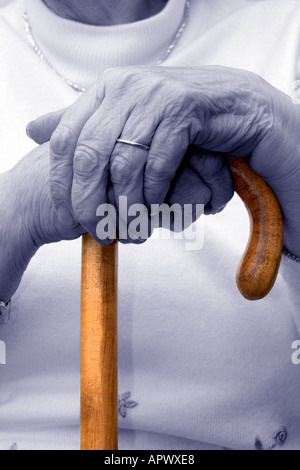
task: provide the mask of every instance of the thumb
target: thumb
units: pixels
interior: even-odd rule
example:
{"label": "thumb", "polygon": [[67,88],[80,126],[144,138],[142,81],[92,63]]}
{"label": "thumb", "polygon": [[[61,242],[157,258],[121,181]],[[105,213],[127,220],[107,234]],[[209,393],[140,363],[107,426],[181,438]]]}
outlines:
{"label": "thumb", "polygon": [[29,123],[26,129],[26,134],[27,132],[28,137],[38,144],[41,145],[49,141],[53,133],[56,129],[60,121],[66,110],[67,109],[62,109],[57,111],[46,114]]}

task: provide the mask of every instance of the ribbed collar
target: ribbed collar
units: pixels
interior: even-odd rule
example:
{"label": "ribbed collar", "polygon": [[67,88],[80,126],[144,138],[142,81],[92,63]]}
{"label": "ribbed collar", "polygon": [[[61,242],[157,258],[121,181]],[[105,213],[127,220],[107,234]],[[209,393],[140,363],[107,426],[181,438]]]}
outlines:
{"label": "ribbed collar", "polygon": [[25,0],[24,4],[34,36],[40,48],[54,68],[60,72],[64,77],[84,87],[88,87],[101,75],[102,71],[109,67],[147,64],[156,62],[163,56],[169,45],[173,42],[174,36],[183,20],[186,0],[169,0],[166,6],[159,14],[147,19],[129,24],[110,26],[94,26],[82,24],[61,18],[48,9],[41,0]]}

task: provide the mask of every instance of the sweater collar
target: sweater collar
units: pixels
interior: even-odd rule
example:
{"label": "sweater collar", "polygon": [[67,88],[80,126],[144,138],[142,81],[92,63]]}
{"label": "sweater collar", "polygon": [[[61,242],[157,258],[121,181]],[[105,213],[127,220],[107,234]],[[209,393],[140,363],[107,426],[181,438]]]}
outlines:
{"label": "sweater collar", "polygon": [[172,42],[180,25],[183,20],[186,0],[169,0],[166,6],[160,13],[147,19],[129,24],[110,26],[95,26],[87,25],[61,18],[46,7],[42,0],[25,0],[25,6],[34,37],[39,47],[54,68],[67,79],[84,87],[88,87],[95,82],[104,70],[110,67],[149,64],[155,64],[163,55]]}

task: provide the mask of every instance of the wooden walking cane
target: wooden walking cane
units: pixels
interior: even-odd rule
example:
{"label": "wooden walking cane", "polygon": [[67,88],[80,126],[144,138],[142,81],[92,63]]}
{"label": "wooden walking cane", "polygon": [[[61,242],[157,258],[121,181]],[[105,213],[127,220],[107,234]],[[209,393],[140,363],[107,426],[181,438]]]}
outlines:
{"label": "wooden walking cane", "polygon": [[[81,356],[81,450],[117,450],[118,444],[117,428],[118,418],[117,359],[117,242],[109,246],[101,246],[88,235],[84,235],[83,239],[82,284]],[[260,300],[268,294],[275,283],[281,259],[283,246],[283,221],[280,206],[274,194],[265,181],[251,170],[244,159],[229,158],[236,191],[245,203],[250,214],[251,232],[248,246],[237,273],[237,284],[243,296],[250,300]]]}
{"label": "wooden walking cane", "polygon": [[89,235],[83,235],[82,269],[81,346],[81,450],[118,450],[118,385],[117,326],[117,264],[118,246],[116,242],[108,246],[100,245]]}

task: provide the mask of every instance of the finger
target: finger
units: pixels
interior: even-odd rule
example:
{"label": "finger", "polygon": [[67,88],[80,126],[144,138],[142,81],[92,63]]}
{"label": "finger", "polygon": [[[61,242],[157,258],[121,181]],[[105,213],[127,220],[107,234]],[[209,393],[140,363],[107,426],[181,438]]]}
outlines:
{"label": "finger", "polygon": [[174,178],[179,167],[187,151],[189,143],[189,134],[187,130],[170,129],[170,125],[165,122],[158,127],[154,136],[149,153],[145,171],[144,182],[144,195],[146,204],[149,208],[153,204],[157,204],[161,205],[164,201],[169,190],[171,183]]}
{"label": "finger", "polygon": [[99,205],[107,204],[108,199],[109,171],[109,164],[111,155],[124,126],[124,119],[122,113],[117,110],[112,112],[111,107],[111,103],[104,101],[102,105],[92,116],[87,122],[80,134],[75,152],[73,169],[74,173],[72,188],[72,204],[76,220],[97,240],[96,229],[99,221],[97,217],[97,209]]}
{"label": "finger", "polygon": [[144,186],[144,170],[148,152],[146,150],[120,143],[117,143],[115,147],[111,158],[110,169],[111,180],[113,185],[114,195],[120,220],[119,235],[119,240],[124,243],[129,242],[131,243],[138,240],[145,241],[148,237],[148,226],[146,232],[144,224],[141,225],[139,234],[131,233],[130,228],[135,228],[131,224],[138,211],[145,211],[144,196],[143,192]]}
{"label": "finger", "polygon": [[100,106],[104,98],[104,87],[102,87],[97,94],[93,91],[89,91],[84,95],[72,106],[65,112],[57,128],[51,137],[50,144],[51,173],[50,177],[51,185],[51,194],[54,205],[57,210],[58,216],[70,225],[74,224],[74,215],[72,209],[71,193],[73,178],[73,162],[76,146],[81,132],[87,122]]}
{"label": "finger", "polygon": [[62,117],[66,111],[66,108],[57,111],[46,114],[29,123],[26,129],[27,136],[39,145],[41,145],[49,141],[53,133],[59,124]]}
{"label": "finger", "polygon": [[195,221],[199,213],[197,210],[197,205],[207,206],[211,202],[212,194],[211,189],[205,184],[199,176],[190,166],[186,166],[185,168],[179,171],[172,184],[166,200],[169,206],[173,206],[178,203],[182,209],[182,215],[184,216],[187,209],[187,204],[191,210],[191,214],[186,214],[189,216],[182,220],[183,226],[186,228]]}
{"label": "finger", "polygon": [[227,158],[221,155],[202,151],[191,146],[190,152],[194,152],[190,159],[190,165],[196,173],[200,176],[203,181],[211,191],[212,196],[210,202],[205,206],[205,214],[216,214],[224,209],[228,203],[232,198],[234,194],[234,186]]}
{"label": "finger", "polygon": [[[148,153],[148,149],[126,144],[122,142],[118,142],[115,147],[111,159],[111,163],[110,170],[114,193],[120,219],[119,236],[119,240],[124,243],[136,243],[146,241],[150,235],[148,223],[148,212],[145,205],[144,194],[144,177],[145,169]],[[150,148],[156,126],[151,119],[141,120],[140,113],[132,113],[129,117],[122,132],[121,139],[127,141],[139,143]],[[134,222],[136,214],[140,214],[140,223],[138,228]]]}
{"label": "finger", "polygon": [[[149,227],[145,230],[146,238],[140,237],[141,230],[139,226],[141,218],[138,220],[133,218],[127,217],[133,221],[130,224],[130,235],[129,235],[127,226],[128,220],[121,220],[121,224],[119,221],[122,217],[116,208],[116,221],[115,219],[116,227],[116,235],[120,243],[124,244],[128,244],[130,243],[135,244],[139,244],[143,243],[148,239],[151,234],[151,223],[148,212],[143,217],[143,226]],[[108,202],[112,207],[117,208],[114,192],[112,185],[109,177],[108,190]],[[126,235],[123,239],[119,239],[125,231]],[[132,228],[132,223],[134,223],[134,231]],[[138,234],[135,236],[135,232]]]}

